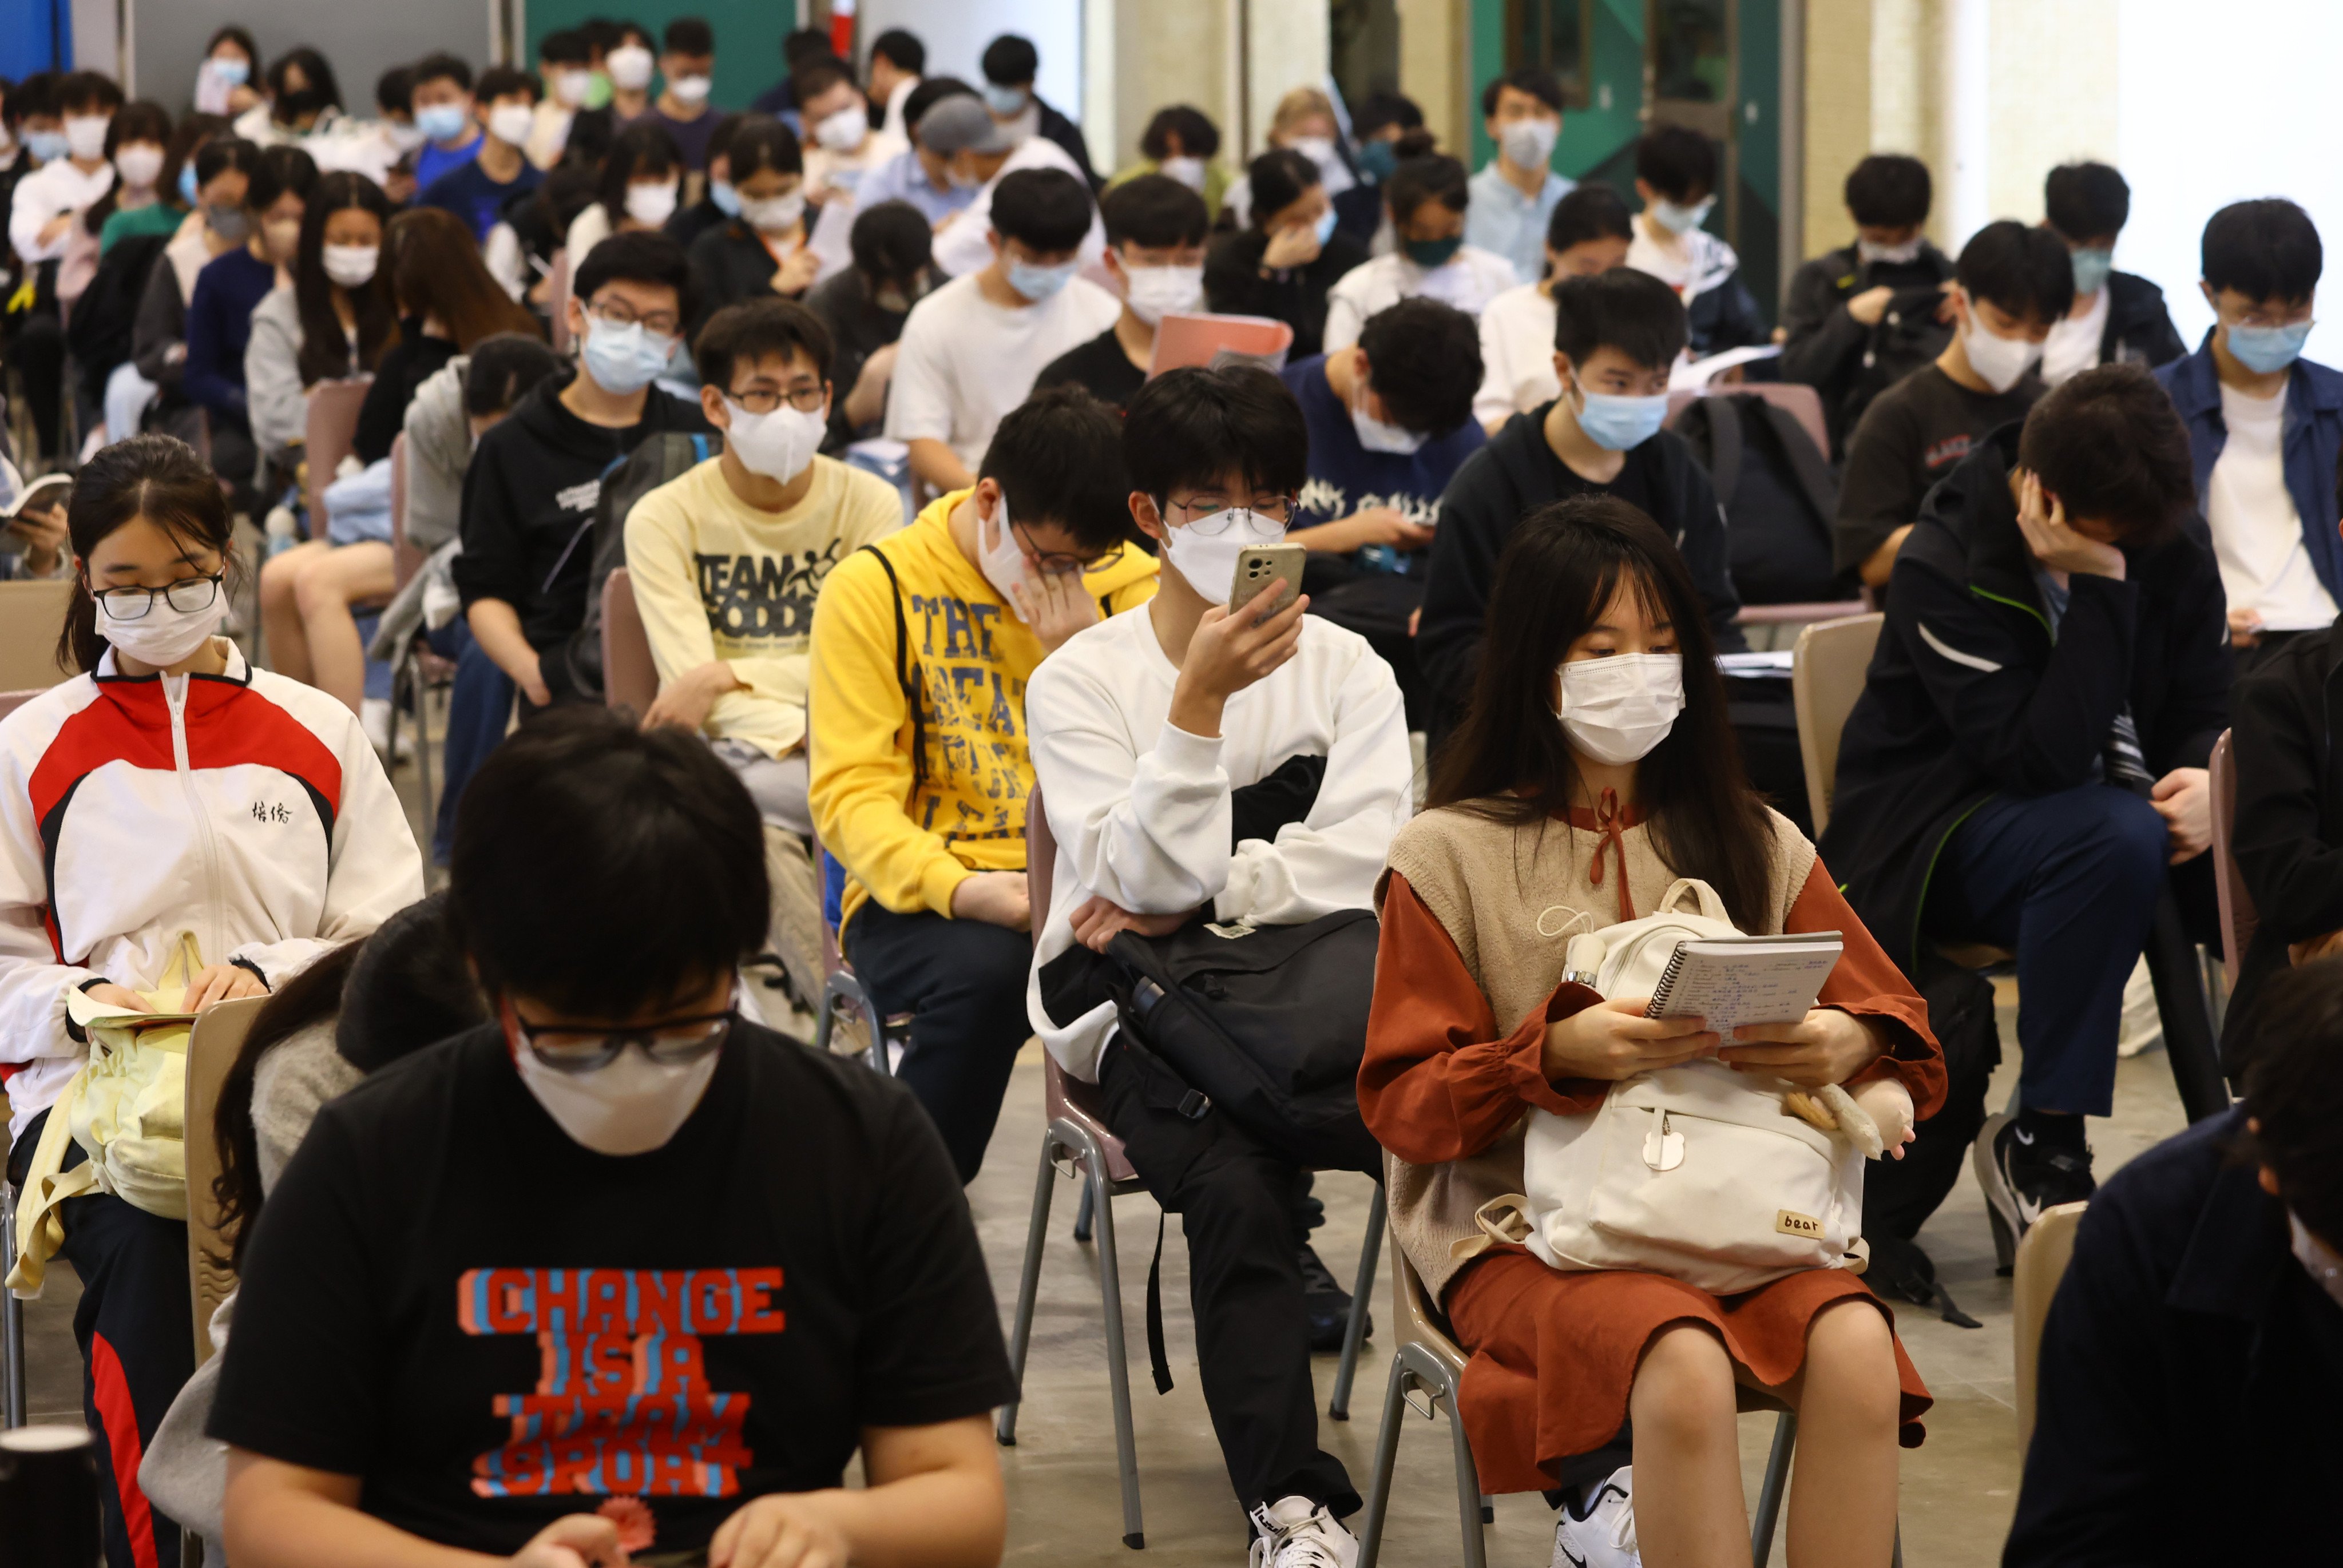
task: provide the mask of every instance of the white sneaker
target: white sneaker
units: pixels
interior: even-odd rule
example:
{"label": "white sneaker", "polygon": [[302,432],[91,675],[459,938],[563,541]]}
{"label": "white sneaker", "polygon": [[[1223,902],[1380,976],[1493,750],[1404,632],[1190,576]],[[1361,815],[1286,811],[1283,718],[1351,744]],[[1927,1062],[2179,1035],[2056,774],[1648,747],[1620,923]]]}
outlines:
{"label": "white sneaker", "polygon": [[1632,1471],[1624,1465],[1594,1488],[1581,1508],[1565,1501],[1558,1514],[1552,1568],[1641,1568],[1631,1494]]}
{"label": "white sneaker", "polygon": [[1323,1507],[1299,1494],[1255,1508],[1251,1516],[1257,1534],[1249,1555],[1249,1568],[1354,1568],[1359,1550],[1358,1541]]}
{"label": "white sneaker", "polygon": [[360,714],[362,728],[371,746],[387,762],[408,759],[412,754],[411,737],[401,735],[397,759],[392,759],[390,752],[391,722],[393,716],[393,704],[389,699],[364,698],[361,704]]}

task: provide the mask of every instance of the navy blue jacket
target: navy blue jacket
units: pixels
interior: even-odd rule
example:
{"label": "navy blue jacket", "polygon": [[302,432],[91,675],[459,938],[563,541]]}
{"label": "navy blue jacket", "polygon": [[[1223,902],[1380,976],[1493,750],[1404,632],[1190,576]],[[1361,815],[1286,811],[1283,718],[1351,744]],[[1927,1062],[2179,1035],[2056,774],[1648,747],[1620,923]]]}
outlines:
{"label": "navy blue jacket", "polygon": [[[2343,542],[2337,527],[2338,462],[2343,456],[2343,372],[2298,358],[2288,375],[2282,438],[2282,463],[2286,485],[2299,516],[2308,558],[2320,583],[2331,598],[2343,604]],[[2188,430],[2200,509],[2204,508],[2212,472],[2227,441],[2210,330],[2196,352],[2156,369]]]}
{"label": "navy blue jacket", "polygon": [[2272,1563],[2331,1559],[2343,1440],[2335,1412],[2343,1396],[2343,1312],[2292,1258],[2284,1206],[2259,1188],[2255,1169],[2228,1152],[2246,1124],[2244,1107],[2202,1121],[2125,1165],[2089,1202],[2040,1342],[2037,1417],[2003,1568]]}

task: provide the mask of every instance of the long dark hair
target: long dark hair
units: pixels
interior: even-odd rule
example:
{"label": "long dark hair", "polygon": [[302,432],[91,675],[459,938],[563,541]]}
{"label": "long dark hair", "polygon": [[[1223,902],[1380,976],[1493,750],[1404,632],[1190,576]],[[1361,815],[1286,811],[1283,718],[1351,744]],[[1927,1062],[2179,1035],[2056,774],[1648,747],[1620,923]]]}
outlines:
{"label": "long dark hair", "polygon": [[397,310],[402,317],[436,317],[460,352],[469,352],[477,342],[499,333],[541,333],[536,317],[507,295],[480,260],[479,248],[466,223],[440,208],[417,207],[400,214],[387,230],[381,266],[387,275]]}
{"label": "long dark hair", "polygon": [[639,176],[681,175],[684,160],[675,138],[656,119],[632,123],[616,136],[604,161],[598,196],[613,233],[627,217],[626,201],[628,184]]}
{"label": "long dark hair", "polygon": [[345,329],[332,302],[337,287],[323,268],[324,233],[328,221],[338,212],[356,208],[375,214],[387,237],[394,211],[385,193],[368,176],[347,170],[322,176],[306,201],[298,248],[293,267],[296,299],[303,336],[296,364],[304,387],[374,368],[397,335],[397,313],[391,302],[386,268],[378,263],[374,276],[365,285],[343,291],[353,308],[358,340],[355,365],[350,356]]}
{"label": "long dark hair", "polygon": [[361,944],[353,940],[332,949],[279,986],[259,1010],[220,1086],[214,1118],[214,1134],[219,1168],[211,1186],[218,1231],[231,1237],[228,1262],[240,1271],[252,1226],[263,1201],[252,1098],[257,1064],[266,1052],[303,1030],[337,1016]]}
{"label": "long dark hair", "polygon": [[1682,657],[1684,704],[1669,734],[1640,763],[1635,789],[1656,850],[1676,873],[1709,881],[1743,930],[1760,930],[1768,910],[1771,826],[1764,806],[1746,781],[1701,602],[1679,551],[1648,515],[1614,497],[1569,498],[1541,508],[1517,526],[1496,567],[1476,685],[1468,712],[1436,759],[1426,808],[1462,807],[1519,826],[1563,815],[1583,794],[1578,768],[1552,703],[1552,684],[1571,644],[1586,632],[1622,588],[1637,593],[1652,620],[1671,622]]}
{"label": "long dark hair", "polygon": [[77,473],[67,508],[67,528],[72,551],[84,567],[76,571],[56,652],[60,663],[86,672],[95,670],[107,645],[96,626],[97,608],[90,594],[85,562],[100,542],[119,528],[142,516],[176,539],[220,551],[225,564],[232,564],[232,523],[218,477],[190,446],[167,435],[142,434],[101,448]]}

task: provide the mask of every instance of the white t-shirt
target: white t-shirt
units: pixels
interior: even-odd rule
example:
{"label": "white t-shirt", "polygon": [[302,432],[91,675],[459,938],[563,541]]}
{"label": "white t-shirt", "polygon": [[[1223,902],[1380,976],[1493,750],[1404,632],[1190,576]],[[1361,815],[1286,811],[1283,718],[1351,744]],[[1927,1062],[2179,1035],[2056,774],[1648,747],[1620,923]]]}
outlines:
{"label": "white t-shirt", "polygon": [[905,323],[888,402],[884,435],[898,441],[928,438],[945,441],[971,472],[977,468],[1001,418],[1025,400],[1039,373],[1059,356],[1104,331],[1120,317],[1121,302],[1106,291],[1077,276],[1047,300],[1022,307],[1001,307],[983,297],[978,275],[957,277],[914,306]]}
{"label": "white t-shirt", "polygon": [[1423,297],[1436,299],[1477,318],[1497,296],[1519,286],[1514,267],[1506,258],[1470,246],[1462,246],[1449,261],[1437,268],[1424,269],[1399,254],[1378,256],[1347,272],[1329,291],[1327,321],[1323,336],[1323,351],[1330,353],[1355,345],[1366,319],[1405,298]]}
{"label": "white t-shirt", "polygon": [[2103,286],[2097,292],[2089,309],[2081,317],[2067,316],[2054,323],[2045,345],[2040,374],[2046,384],[2054,387],[2098,363],[2099,348],[2110,309],[2110,291]]}
{"label": "white t-shirt", "polygon": [[[931,246],[933,264],[955,278],[989,266],[992,254],[989,241],[990,200],[1001,179],[1022,169],[1058,168],[1081,180],[1081,172],[1070,155],[1048,137],[1030,136],[1012,151],[991,180],[979,189],[967,208],[939,222]],[[1085,266],[1099,260],[1105,248],[1104,230],[1093,205],[1090,227],[1078,251],[1078,260]]]}
{"label": "white t-shirt", "polygon": [[1472,407],[1474,419],[1483,425],[1535,408],[1559,396],[1562,387],[1552,366],[1557,311],[1553,300],[1536,283],[1511,288],[1492,299],[1480,317],[1479,332],[1484,375]]}
{"label": "white t-shirt", "polygon": [[2285,483],[2282,457],[2285,394],[2258,399],[2223,385],[2220,402],[2227,436],[2206,492],[2207,518],[2228,608],[2258,610],[2266,630],[2321,629],[2335,621],[2338,607],[2316,576],[2303,538],[2301,518]]}
{"label": "white t-shirt", "polygon": [[[1212,903],[1218,920],[1298,925],[1340,910],[1370,908],[1393,837],[1412,814],[1413,769],[1403,700],[1391,669],[1362,637],[1317,616],[1304,616],[1296,653],[1274,672],[1228,699],[1217,739],[1196,737],[1171,724],[1169,711],[1179,671],[1163,651],[1147,608],[1140,606],[1083,630],[1037,668],[1027,687],[1026,709],[1034,774],[1059,843],[1053,890],[1029,976],[1029,1020],[1066,1071],[1091,1082],[1114,1022],[1107,1002],[1060,1026],[1041,1005],[1040,968],[1071,945],[1071,913],[1094,893],[1135,912],[1172,913]],[[1232,848],[1231,789],[1259,781],[1293,755],[1324,756],[1325,775],[1305,819]]]}

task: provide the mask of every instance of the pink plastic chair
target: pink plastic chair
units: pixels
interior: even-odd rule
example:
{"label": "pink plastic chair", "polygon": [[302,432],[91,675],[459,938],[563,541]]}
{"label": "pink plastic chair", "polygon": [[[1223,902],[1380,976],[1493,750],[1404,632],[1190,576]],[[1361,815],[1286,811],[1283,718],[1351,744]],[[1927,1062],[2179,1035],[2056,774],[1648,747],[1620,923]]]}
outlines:
{"label": "pink plastic chair", "polygon": [[2225,730],[2217,741],[2208,762],[2211,810],[2212,849],[2223,947],[2223,967],[2228,989],[2235,990],[2243,960],[2258,929],[2258,911],[2235,859],[2233,845],[2236,809],[2237,776],[2232,731]]}
{"label": "pink plastic chair", "polygon": [[359,413],[373,378],[370,375],[317,383],[307,394],[304,459],[307,465],[306,490],[312,538],[326,538],[327,517],[322,492],[334,482],[339,464],[353,449]]}

